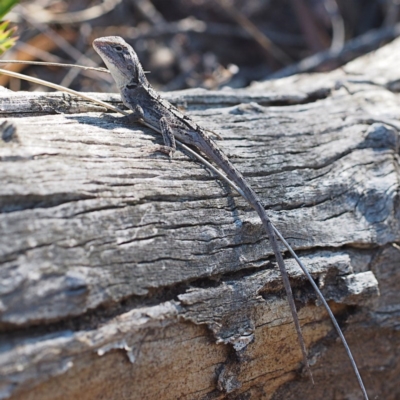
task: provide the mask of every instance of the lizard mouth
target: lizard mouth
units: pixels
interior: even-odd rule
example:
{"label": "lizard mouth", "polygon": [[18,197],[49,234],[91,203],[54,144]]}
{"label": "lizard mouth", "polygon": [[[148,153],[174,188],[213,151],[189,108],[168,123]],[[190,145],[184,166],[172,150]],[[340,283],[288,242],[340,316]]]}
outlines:
{"label": "lizard mouth", "polygon": [[98,38],[93,41],[92,45],[94,49],[100,56],[107,65],[109,64],[116,65],[118,64],[118,60],[122,58],[121,62],[123,62],[123,56],[121,51],[122,47],[114,42],[111,38],[105,37],[103,38]]}
{"label": "lizard mouth", "polygon": [[102,38],[98,38],[93,41],[92,45],[95,51],[96,51],[106,64],[108,66],[109,63],[114,64],[113,59],[110,55],[109,53],[110,47],[109,43]]}
{"label": "lizard mouth", "polygon": [[120,47],[120,48],[124,47],[122,42],[124,42],[121,38],[112,36],[108,37],[103,37],[94,39],[93,44],[93,46],[96,50],[96,48],[100,48],[115,47],[113,48]]}
{"label": "lizard mouth", "polygon": [[132,66],[131,68],[129,47],[120,37],[110,37],[104,37],[95,39],[92,44],[94,49],[102,59],[111,73],[118,87],[121,88],[133,80],[134,73]]}
{"label": "lizard mouth", "polygon": [[95,51],[99,53],[103,49],[106,47],[106,43],[103,41],[99,39],[95,39],[92,44]]}

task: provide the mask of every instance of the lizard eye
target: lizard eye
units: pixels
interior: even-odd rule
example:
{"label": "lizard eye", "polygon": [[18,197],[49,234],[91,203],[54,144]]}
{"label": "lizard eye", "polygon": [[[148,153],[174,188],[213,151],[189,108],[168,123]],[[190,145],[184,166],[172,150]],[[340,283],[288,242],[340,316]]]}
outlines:
{"label": "lizard eye", "polygon": [[123,50],[123,48],[122,47],[117,45],[117,46],[114,47],[114,49],[118,52],[122,52]]}
{"label": "lizard eye", "polygon": [[125,86],[130,90],[132,90],[136,88],[137,86],[137,84],[136,83],[132,83],[128,85]]}

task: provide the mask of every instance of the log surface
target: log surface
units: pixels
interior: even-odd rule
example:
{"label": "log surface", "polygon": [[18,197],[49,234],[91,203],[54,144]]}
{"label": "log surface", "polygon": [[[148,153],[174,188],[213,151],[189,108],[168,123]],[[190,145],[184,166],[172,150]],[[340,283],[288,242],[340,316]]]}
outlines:
{"label": "log surface", "polygon": [[[362,397],[354,375],[326,314],[294,261],[285,253],[316,383],[313,387],[302,370],[301,355],[277,266],[259,218],[243,199],[198,162],[179,150],[172,160],[154,151],[154,144],[162,144],[159,135],[139,125],[130,126],[103,114],[103,108],[65,94],[1,92],[0,104],[0,399],[226,399],[357,399]],[[260,196],[273,221],[312,273],[345,331],[371,398],[399,398],[400,294],[399,120],[400,40],[331,73],[307,75],[254,84],[249,89],[216,91],[194,90],[163,94],[208,129],[218,132],[224,140],[216,140]],[[119,105],[119,95],[96,94],[98,98]]]}

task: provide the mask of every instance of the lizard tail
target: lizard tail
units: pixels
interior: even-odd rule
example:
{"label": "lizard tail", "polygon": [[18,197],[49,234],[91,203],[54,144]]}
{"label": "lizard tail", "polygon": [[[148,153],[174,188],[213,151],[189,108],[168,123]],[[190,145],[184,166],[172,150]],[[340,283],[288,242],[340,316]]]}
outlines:
{"label": "lizard tail", "polygon": [[256,194],[246,181],[243,176],[230,161],[227,157],[214,143],[211,139],[206,136],[202,136],[198,139],[202,141],[199,149],[205,153],[210,158],[225,172],[232,181],[236,183],[243,192],[246,199],[257,212],[263,224],[269,239],[281,273],[291,312],[295,326],[303,357],[304,364],[310,377],[312,383],[315,384],[307,357],[307,352],[304,339],[302,333],[288,275],[285,266],[282,255],[279,250],[275,233],[271,222],[261,202]]}
{"label": "lizard tail", "polygon": [[252,204],[261,219],[267,234],[280,270],[289,305],[297,334],[298,340],[301,348],[304,364],[311,381],[314,385],[314,380],[307,356],[307,351],[298,316],[289,279],[282,255],[279,249],[275,233],[272,224],[261,203],[258,200],[256,204]]}

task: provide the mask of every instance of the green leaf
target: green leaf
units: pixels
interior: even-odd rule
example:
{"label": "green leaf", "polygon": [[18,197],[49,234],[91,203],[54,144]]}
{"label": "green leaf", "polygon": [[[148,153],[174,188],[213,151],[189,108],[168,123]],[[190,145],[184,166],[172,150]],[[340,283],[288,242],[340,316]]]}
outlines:
{"label": "green leaf", "polygon": [[16,29],[16,27],[7,30],[9,22],[7,21],[3,21],[5,22],[0,23],[0,55],[15,44],[17,37],[12,37],[12,36]]}
{"label": "green leaf", "polygon": [[0,0],[0,19],[4,17],[10,10],[11,8],[17,4],[19,0]]}

